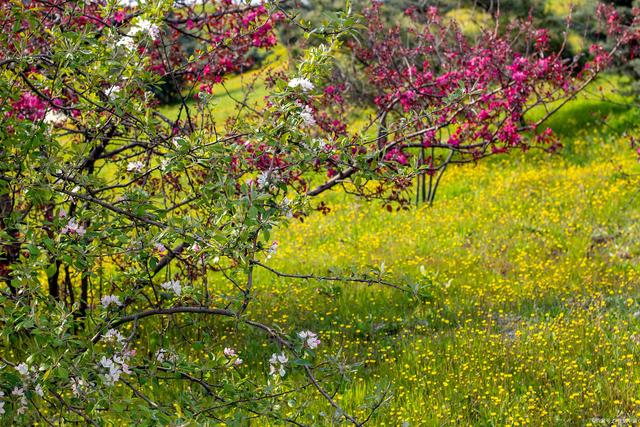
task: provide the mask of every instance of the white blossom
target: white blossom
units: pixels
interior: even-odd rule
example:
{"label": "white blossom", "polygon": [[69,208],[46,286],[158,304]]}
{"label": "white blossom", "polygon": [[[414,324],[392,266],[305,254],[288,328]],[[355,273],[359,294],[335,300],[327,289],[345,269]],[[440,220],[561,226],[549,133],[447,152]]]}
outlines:
{"label": "white blossom", "polygon": [[263,188],[267,186],[269,181],[269,173],[268,171],[264,171],[258,176],[256,181],[259,188]]}
{"label": "white blossom", "polygon": [[291,205],[291,201],[285,196],[283,199],[282,207],[283,211],[284,214],[287,219],[291,219],[293,216],[293,211],[290,205]]}
{"label": "white blossom", "polygon": [[123,36],[125,37],[121,37],[116,43],[115,46],[118,47],[122,47],[126,49],[126,50],[130,52],[135,50],[136,46],[135,42],[133,38],[128,36]]}
{"label": "white blossom", "polygon": [[44,118],[44,123],[53,126],[59,126],[63,124],[67,121],[68,117],[63,113],[59,112],[60,111],[48,110]]}
{"label": "white blossom", "polygon": [[113,367],[113,362],[110,358],[108,359],[107,360],[106,356],[103,356],[100,361],[100,364],[105,368],[110,368],[112,365]]}
{"label": "white blossom", "polygon": [[174,293],[178,296],[180,296],[182,291],[181,285],[179,280],[171,280],[160,285],[162,288],[168,291],[172,291]]}
{"label": "white blossom", "polygon": [[154,24],[150,21],[145,19],[139,19],[131,28],[128,33],[129,36],[134,36],[140,33],[147,33],[154,40],[160,37],[160,30],[158,26]]}
{"label": "white blossom", "polygon": [[25,413],[27,409],[28,402],[25,393],[25,389],[23,388],[14,387],[11,394],[14,396],[18,397],[20,403],[20,407],[18,408],[16,412],[20,415]]}
{"label": "white blossom", "polygon": [[62,228],[61,233],[62,234],[67,234],[71,235],[75,234],[81,237],[85,235],[86,231],[84,227],[79,224],[78,224],[76,220],[72,218],[65,227]]}
{"label": "white blossom", "polygon": [[138,173],[142,172],[142,171],[144,167],[144,163],[141,161],[133,161],[128,163],[127,168],[127,172],[133,172]]}
{"label": "white blossom", "polygon": [[297,107],[301,109],[299,116],[301,117],[304,127],[312,127],[318,125],[313,115],[313,111],[310,106],[306,105],[299,101],[296,101],[295,104]]}
{"label": "white blossom", "polygon": [[166,361],[170,362],[174,362],[177,360],[177,356],[174,354],[165,349],[161,348],[156,352],[155,356],[156,360],[160,363],[162,363]]}
{"label": "white blossom", "polygon": [[284,366],[288,363],[288,358],[283,352],[279,354],[273,353],[269,361],[270,365],[270,375],[274,375],[278,374],[280,377],[284,377],[286,373]]}
{"label": "white blossom", "polygon": [[2,397],[4,396],[4,392],[0,390],[0,415],[2,415],[5,413],[4,406],[5,403],[3,399],[2,401]]}
{"label": "white blossom", "polygon": [[315,349],[321,342],[318,338],[316,333],[308,330],[306,331],[302,331],[298,333],[298,335],[304,342],[307,347],[311,349]]}
{"label": "white blossom", "polygon": [[277,249],[279,244],[278,241],[274,241],[270,246],[267,251],[267,256],[266,258],[267,260],[277,253]]}
{"label": "white blossom", "polygon": [[300,103],[296,103],[302,110],[299,114],[302,119],[304,127],[312,127],[317,125],[317,123],[313,115],[313,111],[308,105],[304,105]]}
{"label": "white blossom", "polygon": [[24,377],[28,376],[29,370],[28,365],[25,363],[21,363],[14,368]]}
{"label": "white blossom", "polygon": [[156,353],[155,357],[156,359],[159,363],[163,363],[165,360],[166,350],[162,348],[160,348]]}
{"label": "white blossom", "polygon": [[122,370],[116,365],[112,359],[108,359],[103,356],[100,362],[101,365],[109,371],[104,375],[106,385],[112,385],[116,383],[119,379],[121,374],[122,374]]}
{"label": "white blossom", "polygon": [[114,100],[117,96],[121,89],[119,86],[111,86],[104,91],[105,94],[109,99]]}
{"label": "white blossom", "polygon": [[306,92],[313,89],[314,87],[313,83],[309,80],[305,78],[294,78],[289,81],[288,86],[291,88],[296,88],[300,87],[303,92]]}
{"label": "white blossom", "polygon": [[237,354],[235,350],[236,349],[224,347],[223,353],[227,359],[231,360],[233,359],[232,365],[233,364],[234,366],[238,366],[243,363],[243,359],[237,357]]}
{"label": "white blossom", "polygon": [[121,374],[130,374],[131,372],[124,358],[125,357],[115,356],[115,355],[111,358],[107,358],[103,356],[100,361],[100,364],[103,368],[107,369],[107,373],[104,374],[104,381],[106,385],[112,385],[116,383],[120,378]]}
{"label": "white blossom", "polygon": [[122,357],[120,356],[113,356],[113,360],[116,364],[120,365],[122,372],[127,373],[125,374],[130,374],[132,373],[128,365],[125,360],[126,356],[127,357],[136,352],[128,352],[126,353]]}
{"label": "white blossom", "polygon": [[118,331],[114,329],[110,329],[104,334],[103,339],[107,342],[117,342],[118,344],[122,344],[125,340],[124,336]]}
{"label": "white blossom", "polygon": [[94,384],[88,382],[81,378],[77,378],[73,377],[72,380],[71,386],[74,396],[79,397],[80,397],[85,393],[89,386],[93,386]]}
{"label": "white blossom", "polygon": [[122,304],[118,296],[112,295],[106,295],[101,298],[101,304],[102,304],[104,308],[106,308],[113,304],[117,306],[122,306]]}
{"label": "white blossom", "polygon": [[166,248],[162,243],[158,242],[154,244],[154,249],[159,252],[163,252],[166,251]]}
{"label": "white blossom", "polygon": [[194,242],[191,248],[192,251],[197,253],[200,252],[201,248],[198,242]]}
{"label": "white blossom", "polygon": [[42,387],[39,383],[35,388],[35,393],[41,397],[45,396],[44,395],[44,392]]}

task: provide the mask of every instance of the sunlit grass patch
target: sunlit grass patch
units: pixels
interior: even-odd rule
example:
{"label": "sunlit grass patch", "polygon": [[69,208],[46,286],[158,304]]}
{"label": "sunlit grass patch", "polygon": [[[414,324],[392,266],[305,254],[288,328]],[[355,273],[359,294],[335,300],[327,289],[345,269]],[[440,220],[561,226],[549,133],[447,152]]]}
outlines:
{"label": "sunlit grass patch", "polygon": [[[622,137],[610,137],[596,148],[576,141],[576,149],[590,160],[578,165],[560,155],[513,154],[508,163],[502,160],[453,169],[447,176],[435,207],[389,213],[380,206],[361,203],[337,192],[326,199],[333,211],[327,216],[317,214],[278,233],[279,253],[269,264],[283,271],[324,274],[363,271],[384,263],[386,272],[400,282],[422,283],[428,297],[420,301],[409,296],[373,286],[278,279],[267,273],[259,274],[264,304],[251,314],[264,315],[285,329],[313,328],[321,333],[324,354],[339,353],[357,369],[354,379],[339,386],[337,398],[349,410],[362,416],[365,411],[356,404],[388,387],[393,397],[374,418],[375,425],[505,424],[526,425],[588,424],[593,417],[639,416],[640,379],[637,348],[640,281],[638,239],[640,169]],[[328,410],[319,398],[316,407],[308,408],[311,414]]]}

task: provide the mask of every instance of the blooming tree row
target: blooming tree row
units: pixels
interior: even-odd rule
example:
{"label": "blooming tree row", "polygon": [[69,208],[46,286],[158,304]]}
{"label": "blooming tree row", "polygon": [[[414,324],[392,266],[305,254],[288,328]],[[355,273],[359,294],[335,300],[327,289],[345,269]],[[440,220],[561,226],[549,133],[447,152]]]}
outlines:
{"label": "blooming tree row", "polygon": [[[269,49],[276,43],[273,26],[295,19],[278,5],[227,1],[189,2],[159,0],[122,4],[111,1],[0,0],[0,216],[0,416],[19,424],[75,422],[98,425],[110,422],[168,423],[178,417],[203,423],[207,420],[244,422],[253,416],[294,424],[345,420],[358,426],[365,422],[344,410],[327,390],[345,374],[339,364],[319,358],[315,351],[328,343],[311,329],[284,331],[251,316],[258,270],[292,280],[307,279],[376,284],[419,295],[420,284],[394,284],[381,272],[345,277],[319,276],[304,272],[282,273],[268,264],[278,245],[271,238],[272,229],[313,212],[316,197],[337,186],[367,198],[404,203],[416,175],[435,183],[448,164],[472,161],[511,149],[549,143],[550,135],[525,119],[533,105],[555,111],[549,102],[571,98],[601,71],[616,53],[593,46],[591,59],[580,69],[548,49],[546,33],[524,22],[504,36],[491,28],[472,41],[434,10],[406,12],[413,24],[406,34],[378,19],[379,4],[367,11],[365,28],[357,35],[358,19],[347,10],[321,29],[307,30],[316,43],[288,73],[274,73],[267,78],[269,93],[265,103],[256,107],[240,96],[235,113],[221,122],[215,97],[228,75],[250,67],[255,49]],[[349,85],[335,82],[337,60],[350,57],[357,61],[356,75],[376,91],[371,122],[356,129],[350,122],[351,115],[368,109],[350,103]],[[257,366],[254,356],[215,342],[209,330],[228,327],[244,340],[264,340],[272,355]],[[282,405],[289,395],[311,389],[305,399],[323,398],[331,409],[324,420],[307,420],[304,400]],[[616,46],[631,42],[636,27],[620,24],[612,10],[601,9]],[[158,104],[159,88],[170,84],[178,99],[175,117],[164,114]],[[203,338],[198,345],[186,345],[185,328]],[[373,412],[385,398],[365,402]],[[436,186],[422,184],[432,201]],[[179,390],[179,397],[163,392],[168,386]]]}

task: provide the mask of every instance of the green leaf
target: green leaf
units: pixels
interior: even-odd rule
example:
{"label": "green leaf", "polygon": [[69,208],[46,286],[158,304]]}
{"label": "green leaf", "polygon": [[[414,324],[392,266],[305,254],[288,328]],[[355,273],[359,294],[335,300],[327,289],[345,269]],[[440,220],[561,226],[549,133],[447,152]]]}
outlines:
{"label": "green leaf", "polygon": [[303,359],[299,358],[292,360],[292,364],[296,366],[312,366],[312,364],[310,361]]}
{"label": "green leaf", "polygon": [[66,368],[62,367],[58,367],[55,369],[56,377],[65,380],[69,378],[69,372]]}
{"label": "green leaf", "polygon": [[57,270],[57,268],[56,264],[50,264],[46,269],[46,273],[48,278],[49,278],[53,277]]}

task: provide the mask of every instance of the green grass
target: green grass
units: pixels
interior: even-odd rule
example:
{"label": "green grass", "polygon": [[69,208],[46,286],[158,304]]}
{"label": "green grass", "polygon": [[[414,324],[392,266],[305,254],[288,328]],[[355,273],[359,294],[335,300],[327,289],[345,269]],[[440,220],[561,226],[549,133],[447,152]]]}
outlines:
{"label": "green grass", "polygon": [[[623,135],[599,132],[596,124],[563,141],[574,151],[556,156],[528,154],[453,170],[446,178],[434,208],[423,207],[413,211],[388,213],[378,205],[359,202],[335,192],[327,199],[334,212],[324,218],[320,213],[277,233],[281,251],[270,265],[288,272],[364,271],[383,262],[392,280],[422,284],[427,297],[421,301],[384,289],[354,285],[333,285],[277,279],[265,273],[258,278],[261,306],[253,306],[250,316],[275,322],[285,330],[311,329],[322,332],[322,354],[341,353],[347,362],[358,366],[353,380],[337,385],[337,398],[349,410],[363,417],[365,397],[387,386],[393,398],[374,416],[373,425],[453,425],[586,425],[594,418],[640,417],[639,313],[640,307],[640,246],[638,175],[640,169]],[[590,104],[576,102],[563,113],[565,121],[585,112]],[[330,410],[318,395],[306,413],[317,417]],[[258,365],[270,352],[257,345],[244,349]],[[583,160],[578,165],[571,159],[577,155]]]}

